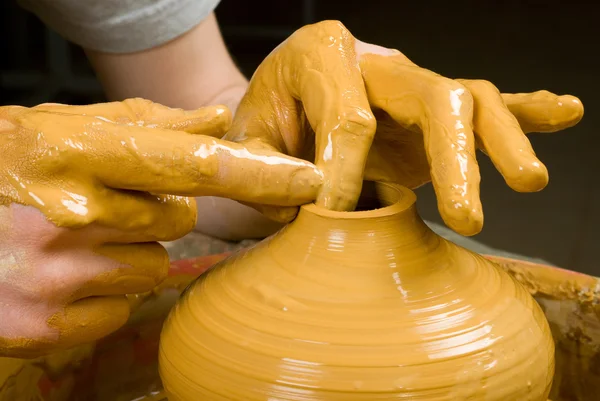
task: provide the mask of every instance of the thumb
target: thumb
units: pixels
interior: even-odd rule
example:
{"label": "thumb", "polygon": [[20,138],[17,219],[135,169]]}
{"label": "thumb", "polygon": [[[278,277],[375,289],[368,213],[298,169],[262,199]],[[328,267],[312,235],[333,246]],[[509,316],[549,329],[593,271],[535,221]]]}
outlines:
{"label": "thumb", "polygon": [[262,214],[262,215],[271,220],[280,223],[288,223],[292,221],[296,216],[299,210],[299,207],[285,206],[277,206],[267,205],[255,203],[245,202],[240,202],[243,204],[256,210]]}

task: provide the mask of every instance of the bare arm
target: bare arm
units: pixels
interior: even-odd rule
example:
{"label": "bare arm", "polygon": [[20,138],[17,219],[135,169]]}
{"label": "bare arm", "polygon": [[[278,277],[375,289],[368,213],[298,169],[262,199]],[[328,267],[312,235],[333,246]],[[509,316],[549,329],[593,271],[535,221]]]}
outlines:
{"label": "bare arm", "polygon": [[[227,50],[215,17],[212,13],[207,19],[187,33],[161,46],[141,52],[126,54],[110,54],[87,50],[87,54],[110,99],[119,100],[134,97],[142,97],[172,107],[192,109],[208,105],[223,104],[235,110],[247,87],[247,81],[235,65]],[[267,219],[255,210],[228,199],[209,197],[198,198],[198,222],[196,228],[200,232],[223,239],[234,240],[265,237],[276,231],[281,225]]]}

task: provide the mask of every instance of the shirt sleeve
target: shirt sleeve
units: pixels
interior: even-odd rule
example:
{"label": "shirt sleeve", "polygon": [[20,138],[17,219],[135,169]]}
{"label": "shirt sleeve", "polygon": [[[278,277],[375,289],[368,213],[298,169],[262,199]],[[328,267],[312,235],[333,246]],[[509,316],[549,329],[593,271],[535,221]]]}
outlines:
{"label": "shirt sleeve", "polygon": [[87,49],[110,53],[130,53],[144,50],[161,45],[187,32],[200,23],[213,12],[220,0],[50,0],[18,0],[22,7],[34,13],[49,27],[67,39]]}

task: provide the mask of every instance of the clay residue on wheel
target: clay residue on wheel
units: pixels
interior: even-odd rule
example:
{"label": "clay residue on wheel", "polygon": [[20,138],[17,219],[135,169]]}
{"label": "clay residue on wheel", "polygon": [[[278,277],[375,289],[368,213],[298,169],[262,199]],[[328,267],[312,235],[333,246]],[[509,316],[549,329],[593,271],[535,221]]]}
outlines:
{"label": "clay residue on wheel", "polygon": [[552,267],[498,257],[489,257],[501,266],[525,286],[541,306],[549,322],[556,347],[556,366],[553,387],[550,395],[553,401],[588,401],[597,399],[600,389],[600,279],[570,271]]}

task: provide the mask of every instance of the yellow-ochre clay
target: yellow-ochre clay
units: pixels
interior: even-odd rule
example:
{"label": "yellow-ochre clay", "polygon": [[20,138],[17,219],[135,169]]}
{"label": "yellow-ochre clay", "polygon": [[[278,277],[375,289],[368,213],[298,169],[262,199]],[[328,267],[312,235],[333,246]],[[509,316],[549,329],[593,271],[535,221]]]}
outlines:
{"label": "yellow-ochre clay", "polygon": [[333,212],[313,204],[302,207],[295,221],[267,240],[218,264],[188,287],[164,324],[159,353],[160,374],[170,401],[210,400],[217,401],[381,400],[408,399],[447,401],[463,400],[482,401],[545,401],[550,390],[554,369],[554,345],[543,312],[527,291],[500,267],[434,234],[417,215],[413,192],[394,184],[368,184],[363,189],[377,194],[364,196],[381,200],[382,208],[355,212]]}

